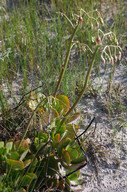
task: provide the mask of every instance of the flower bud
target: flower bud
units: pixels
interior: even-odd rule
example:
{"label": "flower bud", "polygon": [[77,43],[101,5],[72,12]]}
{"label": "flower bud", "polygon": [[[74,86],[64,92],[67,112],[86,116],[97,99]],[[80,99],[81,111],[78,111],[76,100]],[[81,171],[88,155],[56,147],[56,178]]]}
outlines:
{"label": "flower bud", "polygon": [[101,38],[98,36],[96,40],[97,44],[100,45],[101,43]]}
{"label": "flower bud", "polygon": [[117,45],[118,47],[119,44],[117,39],[115,37],[115,45]]}
{"label": "flower bud", "polygon": [[76,20],[74,19],[72,19],[73,26],[74,25],[76,24]]}
{"label": "flower bud", "polygon": [[116,63],[117,62],[117,58],[118,59],[116,55],[115,55],[114,59]]}
{"label": "flower bud", "polygon": [[103,64],[105,64],[105,60],[102,56],[101,59],[101,60]]}
{"label": "flower bud", "polygon": [[91,45],[93,46],[96,45],[96,41],[95,37],[92,37]]}
{"label": "flower bud", "polygon": [[104,22],[102,18],[103,17],[99,17],[98,19],[102,26],[103,24],[104,26]]}
{"label": "flower bud", "polygon": [[79,17],[78,21],[81,25],[83,21],[83,18],[81,17]]}
{"label": "flower bud", "polygon": [[110,59],[110,62],[113,66],[114,62],[114,58],[112,56]]}
{"label": "flower bud", "polygon": [[86,51],[86,46],[87,45],[83,44],[82,49],[84,51]]}
{"label": "flower bud", "polygon": [[99,27],[99,23],[97,21],[96,26]]}
{"label": "flower bud", "polygon": [[121,52],[119,52],[117,56],[119,61],[120,59],[121,61],[121,55],[122,57]]}
{"label": "flower bud", "polygon": [[91,22],[90,27],[92,30],[93,28],[93,24]]}

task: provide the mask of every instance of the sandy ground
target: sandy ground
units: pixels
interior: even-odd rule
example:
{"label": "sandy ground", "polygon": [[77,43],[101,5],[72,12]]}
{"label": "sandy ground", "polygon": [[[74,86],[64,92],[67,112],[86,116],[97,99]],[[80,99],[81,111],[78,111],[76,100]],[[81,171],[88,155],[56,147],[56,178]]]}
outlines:
{"label": "sandy ground", "polygon": [[[94,82],[94,86],[100,86],[101,82],[103,82],[103,87],[99,95],[95,97],[83,97],[79,105],[78,105],[83,115],[82,129],[85,125],[87,126],[91,119],[95,116],[96,118],[96,123],[97,123],[95,132],[87,139],[91,140],[93,144],[93,154],[95,159],[92,166],[87,166],[81,171],[84,178],[84,185],[83,188],[85,189],[80,191],[89,192],[127,192],[127,119],[127,115],[126,111],[119,111],[116,109],[109,115],[108,107],[107,107],[104,95],[107,88],[106,79],[108,79],[108,74],[99,78],[95,78]],[[118,64],[114,76],[114,81],[112,81],[112,86],[111,90],[120,83],[121,89],[125,88],[121,94],[121,98],[122,106],[127,107],[127,71],[123,65]],[[94,128],[94,122],[89,132],[93,132]],[[95,168],[97,168],[97,176],[94,167],[94,163],[95,163]],[[111,104],[113,104],[114,102],[113,98]],[[115,133],[116,130],[116,135]]]}

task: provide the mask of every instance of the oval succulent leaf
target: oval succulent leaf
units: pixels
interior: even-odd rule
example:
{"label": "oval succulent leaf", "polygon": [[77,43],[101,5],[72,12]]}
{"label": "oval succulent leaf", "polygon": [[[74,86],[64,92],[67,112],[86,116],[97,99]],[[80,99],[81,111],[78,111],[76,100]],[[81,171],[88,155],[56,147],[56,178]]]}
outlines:
{"label": "oval succulent leaf", "polygon": [[33,179],[37,179],[37,175],[33,173],[27,173],[27,175],[28,175]]}
{"label": "oval succulent leaf", "polygon": [[[66,127],[67,131],[64,137],[68,137],[72,139],[74,139],[75,135],[75,133],[73,129],[73,125],[71,124],[67,124]],[[78,126],[74,124],[74,127],[77,134],[77,132],[79,127]]]}
{"label": "oval succulent leaf", "polygon": [[66,150],[69,152],[71,159],[72,160],[77,159],[79,157],[79,153],[77,149],[73,148],[71,148],[71,147]]}
{"label": "oval succulent leaf", "polygon": [[29,160],[24,161],[24,168],[25,168],[30,165],[31,161],[31,159],[27,159]]}
{"label": "oval succulent leaf", "polygon": [[7,159],[6,162],[12,169],[17,170],[22,170],[24,167],[24,163],[21,161],[11,159]]}
{"label": "oval succulent leaf", "polygon": [[8,155],[9,160],[10,159],[19,160],[20,156],[15,150],[14,152],[10,152]]}
{"label": "oval succulent leaf", "polygon": [[27,150],[23,152],[20,158],[20,162],[21,161],[25,158],[29,151],[29,149],[27,149]]}
{"label": "oval succulent leaf", "polygon": [[7,152],[8,152],[12,149],[13,145],[13,142],[7,142],[6,145]]}
{"label": "oval succulent leaf", "polygon": [[21,182],[21,186],[24,187],[28,185],[29,185],[32,180],[32,177],[28,175],[24,175]]}
{"label": "oval succulent leaf", "polygon": [[59,144],[60,140],[60,134],[58,134],[60,133],[56,134],[53,140],[53,148],[54,148]]}
{"label": "oval succulent leaf", "polygon": [[70,192],[71,190],[71,186],[70,188],[71,184],[70,186],[70,181],[68,177],[66,177],[65,180],[65,188],[68,189],[66,190]]}
{"label": "oval succulent leaf", "polygon": [[84,180],[82,179],[77,179],[69,182],[71,182],[71,185],[75,186],[80,185],[82,184]]}
{"label": "oval succulent leaf", "polygon": [[86,161],[81,161],[83,162],[72,164],[71,166],[67,166],[65,167],[69,170],[74,170],[78,169],[78,168],[83,166],[84,165],[85,166],[86,165]]}
{"label": "oval succulent leaf", "polygon": [[77,179],[80,175],[80,170],[74,173],[69,176],[70,181],[72,181],[77,180]]}
{"label": "oval succulent leaf", "polygon": [[3,148],[4,146],[4,142],[2,140],[0,143],[0,148]]}
{"label": "oval succulent leaf", "polygon": [[62,152],[62,160],[66,162],[68,164],[72,163],[71,162],[71,158],[68,151],[66,151],[63,147]]}
{"label": "oval succulent leaf", "polygon": [[43,132],[39,132],[38,136],[40,140],[41,138],[42,141],[40,142],[47,142],[48,140],[48,135],[47,134]]}
{"label": "oval succulent leaf", "polygon": [[48,169],[47,174],[52,176],[56,174],[57,173],[59,169],[58,164],[58,160],[55,158],[54,154],[51,154],[48,160]]}
{"label": "oval succulent leaf", "polygon": [[68,145],[71,140],[69,137],[65,137],[67,138],[62,139],[60,143],[58,144],[57,149],[58,154],[61,156],[62,150],[64,148]]}
{"label": "oval succulent leaf", "polygon": [[[57,95],[56,97],[58,100],[61,107],[62,105],[63,110],[63,114],[67,113],[70,108],[70,103],[68,97],[64,95]],[[60,109],[59,107],[58,111],[59,113],[59,109]]]}
{"label": "oval succulent leaf", "polygon": [[80,163],[85,161],[85,157],[83,156],[81,157],[80,157],[71,161],[72,164],[75,164]]}

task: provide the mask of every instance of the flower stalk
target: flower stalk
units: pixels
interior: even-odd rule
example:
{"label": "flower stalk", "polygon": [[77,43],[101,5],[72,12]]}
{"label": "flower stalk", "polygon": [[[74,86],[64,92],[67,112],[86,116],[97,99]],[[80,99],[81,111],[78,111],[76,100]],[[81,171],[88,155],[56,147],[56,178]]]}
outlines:
{"label": "flower stalk", "polygon": [[68,62],[70,54],[71,49],[73,45],[73,40],[76,32],[79,25],[79,22],[75,27],[71,36],[70,41],[67,52],[64,64],[62,65],[62,69],[57,85],[55,91],[53,95],[55,97],[58,90],[61,84],[62,79],[64,74],[67,67]]}
{"label": "flower stalk", "polygon": [[93,68],[93,66],[96,54],[99,48],[99,44],[96,48],[91,61],[88,71],[86,77],[84,85],[82,90],[81,91],[79,96],[73,105],[70,109],[65,115],[61,122],[61,125],[60,126],[64,123],[67,117],[73,110],[79,102],[81,99],[86,90],[88,83],[92,68]]}

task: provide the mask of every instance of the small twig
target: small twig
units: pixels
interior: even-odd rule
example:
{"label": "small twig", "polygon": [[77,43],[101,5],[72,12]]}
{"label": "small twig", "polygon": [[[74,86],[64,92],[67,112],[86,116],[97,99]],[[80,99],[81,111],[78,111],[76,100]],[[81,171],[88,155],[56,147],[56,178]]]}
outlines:
{"label": "small twig", "polygon": [[71,175],[76,172],[82,168],[87,165],[87,161],[86,163],[82,165],[75,170],[69,173],[62,178],[65,178]]}
{"label": "small twig", "polygon": [[79,136],[75,137],[75,140],[85,134],[83,133],[87,133],[86,132],[89,128],[95,119],[95,116],[91,121],[87,127]]}
{"label": "small twig", "polygon": [[73,123],[73,129],[76,136],[76,138],[75,138],[77,141],[80,148],[83,153],[86,160],[87,163],[88,161],[88,157],[85,151],[81,145],[79,138],[77,136],[74,125]]}
{"label": "small twig", "polygon": [[20,146],[27,133],[30,126],[30,125],[35,113],[41,104],[44,100],[45,98],[41,100],[41,101],[37,106],[33,112],[31,116],[31,118],[30,118],[24,133],[20,142],[17,149],[19,149]]}

